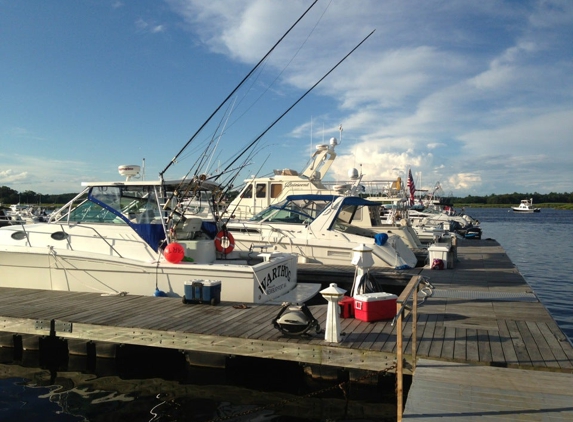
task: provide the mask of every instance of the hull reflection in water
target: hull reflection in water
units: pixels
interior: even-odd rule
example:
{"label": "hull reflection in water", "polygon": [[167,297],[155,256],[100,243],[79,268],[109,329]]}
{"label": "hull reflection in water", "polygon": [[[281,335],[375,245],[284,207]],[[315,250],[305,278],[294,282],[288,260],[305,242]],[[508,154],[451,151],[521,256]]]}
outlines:
{"label": "hull reflection in water", "polygon": [[[137,348],[137,353],[127,352],[116,359],[97,359],[94,372],[82,372],[80,367],[85,365],[85,357],[71,357],[67,369],[58,371],[24,366],[38,361],[37,353],[25,352],[21,364],[0,364],[1,421],[116,421],[123,420],[142,421],[277,420],[323,421],[334,420],[390,421],[396,418],[395,378],[393,374],[380,376],[377,385],[368,385],[349,382],[316,380],[305,374],[304,368],[295,362],[271,361],[252,358],[231,358],[226,369],[201,368],[188,365],[183,354],[176,351],[153,350]],[[9,349],[1,348],[1,362],[10,362]]]}

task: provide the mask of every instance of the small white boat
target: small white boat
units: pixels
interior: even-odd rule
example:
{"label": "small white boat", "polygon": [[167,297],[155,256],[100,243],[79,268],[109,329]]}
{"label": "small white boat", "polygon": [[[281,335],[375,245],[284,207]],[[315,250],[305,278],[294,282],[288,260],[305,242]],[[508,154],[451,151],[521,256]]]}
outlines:
{"label": "small white boat", "polygon": [[111,295],[124,294],[168,296],[185,298],[185,284],[194,281],[221,281],[221,301],[255,303],[284,302],[301,303],[316,295],[321,284],[297,284],[297,257],[291,254],[242,252],[227,246],[223,255],[215,247],[221,240],[214,223],[210,223],[211,235],[207,234],[201,218],[185,218],[175,212],[178,200],[176,192],[192,192],[199,180],[153,181],[132,181],[131,177],[138,171],[138,166],[132,166],[126,181],[82,183],[85,189],[61,209],[53,213],[47,223],[12,225],[0,228],[0,286],[52,290],[95,292]]}
{"label": "small white boat", "polygon": [[533,200],[532,198],[528,200],[527,199],[521,200],[520,204],[516,207],[512,207],[513,212],[526,213],[540,212],[540,208],[536,207],[533,206]]}
{"label": "small white boat", "polygon": [[[351,265],[355,247],[364,244],[373,249],[374,266],[396,269],[405,269],[414,268],[418,261],[413,248],[421,245],[414,231],[408,226],[395,225],[391,227],[382,226],[379,212],[380,204],[354,196],[304,195],[291,195],[281,202],[271,206],[250,220],[229,221],[226,226],[233,237],[238,248],[245,251],[260,249],[269,249],[276,252],[295,253],[299,255],[299,262],[319,263],[329,265]],[[412,248],[406,243],[411,238]],[[379,224],[372,224],[373,218]]]}

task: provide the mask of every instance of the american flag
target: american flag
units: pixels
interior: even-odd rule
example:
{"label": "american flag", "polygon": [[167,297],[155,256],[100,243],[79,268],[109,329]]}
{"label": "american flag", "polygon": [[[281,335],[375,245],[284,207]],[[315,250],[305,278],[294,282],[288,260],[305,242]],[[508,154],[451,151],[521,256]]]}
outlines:
{"label": "american flag", "polygon": [[409,172],[407,182],[407,186],[410,194],[409,203],[410,206],[414,205],[414,201],[415,199],[414,195],[416,190],[414,182],[411,171],[409,168]]}

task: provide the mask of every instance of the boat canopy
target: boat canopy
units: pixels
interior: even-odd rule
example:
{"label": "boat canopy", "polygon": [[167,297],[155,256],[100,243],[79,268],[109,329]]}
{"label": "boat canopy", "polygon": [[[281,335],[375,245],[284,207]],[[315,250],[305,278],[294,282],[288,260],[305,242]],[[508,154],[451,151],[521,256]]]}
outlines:
{"label": "boat canopy", "polygon": [[124,184],[106,185],[90,186],[71,201],[52,215],[50,221],[72,223],[127,224],[152,248],[157,252],[162,242],[166,240],[165,216],[169,209],[164,210],[165,198],[169,198],[160,185]]}
{"label": "boat canopy", "polygon": [[291,195],[286,197],[286,199],[270,206],[250,219],[250,221],[258,221],[298,224],[305,224],[312,221],[329,205],[338,197],[333,195],[300,194],[302,195]]}

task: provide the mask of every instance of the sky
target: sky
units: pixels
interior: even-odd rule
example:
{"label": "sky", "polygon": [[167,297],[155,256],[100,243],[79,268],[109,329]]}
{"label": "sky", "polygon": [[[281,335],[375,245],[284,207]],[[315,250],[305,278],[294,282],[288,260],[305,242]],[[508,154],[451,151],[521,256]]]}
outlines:
{"label": "sky", "polygon": [[274,169],[303,169],[316,145],[338,138],[337,157],[324,180],[345,181],[350,168],[360,169],[365,180],[405,179],[411,169],[417,188],[434,190],[439,185],[445,195],[461,196],[512,193],[573,192],[573,2],[569,0],[483,0],[478,2],[423,0],[167,0],[32,0],[22,1],[0,0],[0,186],[45,194],[78,192],[82,181],[123,180],[116,169],[124,164],[142,165],[145,179],[176,178],[199,172],[211,175],[226,171],[218,180],[237,185],[248,176],[269,174]]}

